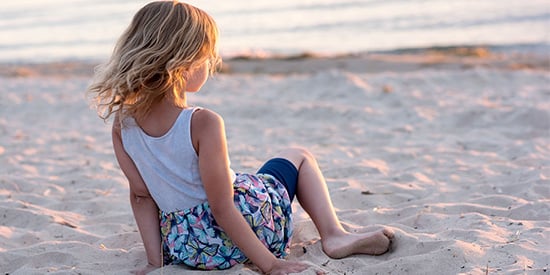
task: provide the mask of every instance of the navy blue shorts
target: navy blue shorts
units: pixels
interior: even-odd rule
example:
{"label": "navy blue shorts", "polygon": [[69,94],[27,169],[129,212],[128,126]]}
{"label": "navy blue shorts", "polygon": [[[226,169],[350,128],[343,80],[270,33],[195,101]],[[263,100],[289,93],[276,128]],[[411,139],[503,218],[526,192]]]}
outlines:
{"label": "navy blue shorts", "polygon": [[298,171],[294,164],[288,160],[283,158],[274,158],[269,160],[258,170],[257,174],[268,174],[274,177],[284,185],[289,195],[291,202],[292,202],[295,196],[297,187],[298,175]]}

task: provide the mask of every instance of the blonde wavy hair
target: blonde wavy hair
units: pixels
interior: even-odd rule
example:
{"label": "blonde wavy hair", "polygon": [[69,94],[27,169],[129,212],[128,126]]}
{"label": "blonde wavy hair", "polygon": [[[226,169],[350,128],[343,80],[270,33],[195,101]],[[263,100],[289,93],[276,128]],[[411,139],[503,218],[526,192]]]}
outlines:
{"label": "blonde wavy hair", "polygon": [[215,21],[204,11],[191,5],[175,1],[158,1],[147,4],[136,13],[131,23],[119,39],[108,62],[96,68],[94,80],[87,90],[93,97],[99,116],[106,120],[114,113],[120,113],[119,119],[129,116],[139,119],[147,115],[153,104],[168,96],[172,98],[176,106],[185,107],[185,100],[186,76],[190,71],[206,62],[210,62],[210,74],[214,73],[221,63],[217,47],[218,31]]}

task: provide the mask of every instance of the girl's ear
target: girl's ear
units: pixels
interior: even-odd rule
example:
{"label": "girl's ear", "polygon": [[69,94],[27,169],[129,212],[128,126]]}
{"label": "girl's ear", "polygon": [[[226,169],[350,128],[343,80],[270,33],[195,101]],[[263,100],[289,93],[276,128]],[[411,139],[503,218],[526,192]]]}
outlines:
{"label": "girl's ear", "polygon": [[193,73],[193,72],[192,68],[188,68],[186,69],[182,72],[181,76],[184,82],[187,82],[191,77]]}

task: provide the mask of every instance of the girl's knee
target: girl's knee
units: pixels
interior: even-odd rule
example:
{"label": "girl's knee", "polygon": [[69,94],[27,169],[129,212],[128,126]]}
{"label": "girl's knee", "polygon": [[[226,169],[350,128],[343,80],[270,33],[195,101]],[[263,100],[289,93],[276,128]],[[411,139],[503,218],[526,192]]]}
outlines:
{"label": "girl's knee", "polygon": [[313,155],[308,149],[301,147],[291,147],[286,149],[279,153],[279,156],[288,160],[292,162],[298,169],[304,161],[316,160],[315,159]]}
{"label": "girl's knee", "polygon": [[311,151],[305,148],[298,148],[299,153],[304,157],[302,158],[312,161],[316,161],[315,157]]}

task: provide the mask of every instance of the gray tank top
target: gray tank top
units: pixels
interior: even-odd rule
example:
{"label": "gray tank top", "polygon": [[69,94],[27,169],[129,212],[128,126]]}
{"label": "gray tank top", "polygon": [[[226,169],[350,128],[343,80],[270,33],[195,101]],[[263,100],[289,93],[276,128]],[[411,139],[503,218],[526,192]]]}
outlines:
{"label": "gray tank top", "polygon": [[123,147],[135,164],[151,195],[161,210],[167,212],[172,212],[180,210],[184,210],[205,202],[207,198],[199,172],[198,157],[191,140],[191,118],[194,112],[201,108],[187,108],[181,112],[170,130],[164,135],[160,137],[153,137],[146,134],[137,124],[133,118],[129,117],[124,120],[121,132],[122,136]]}

